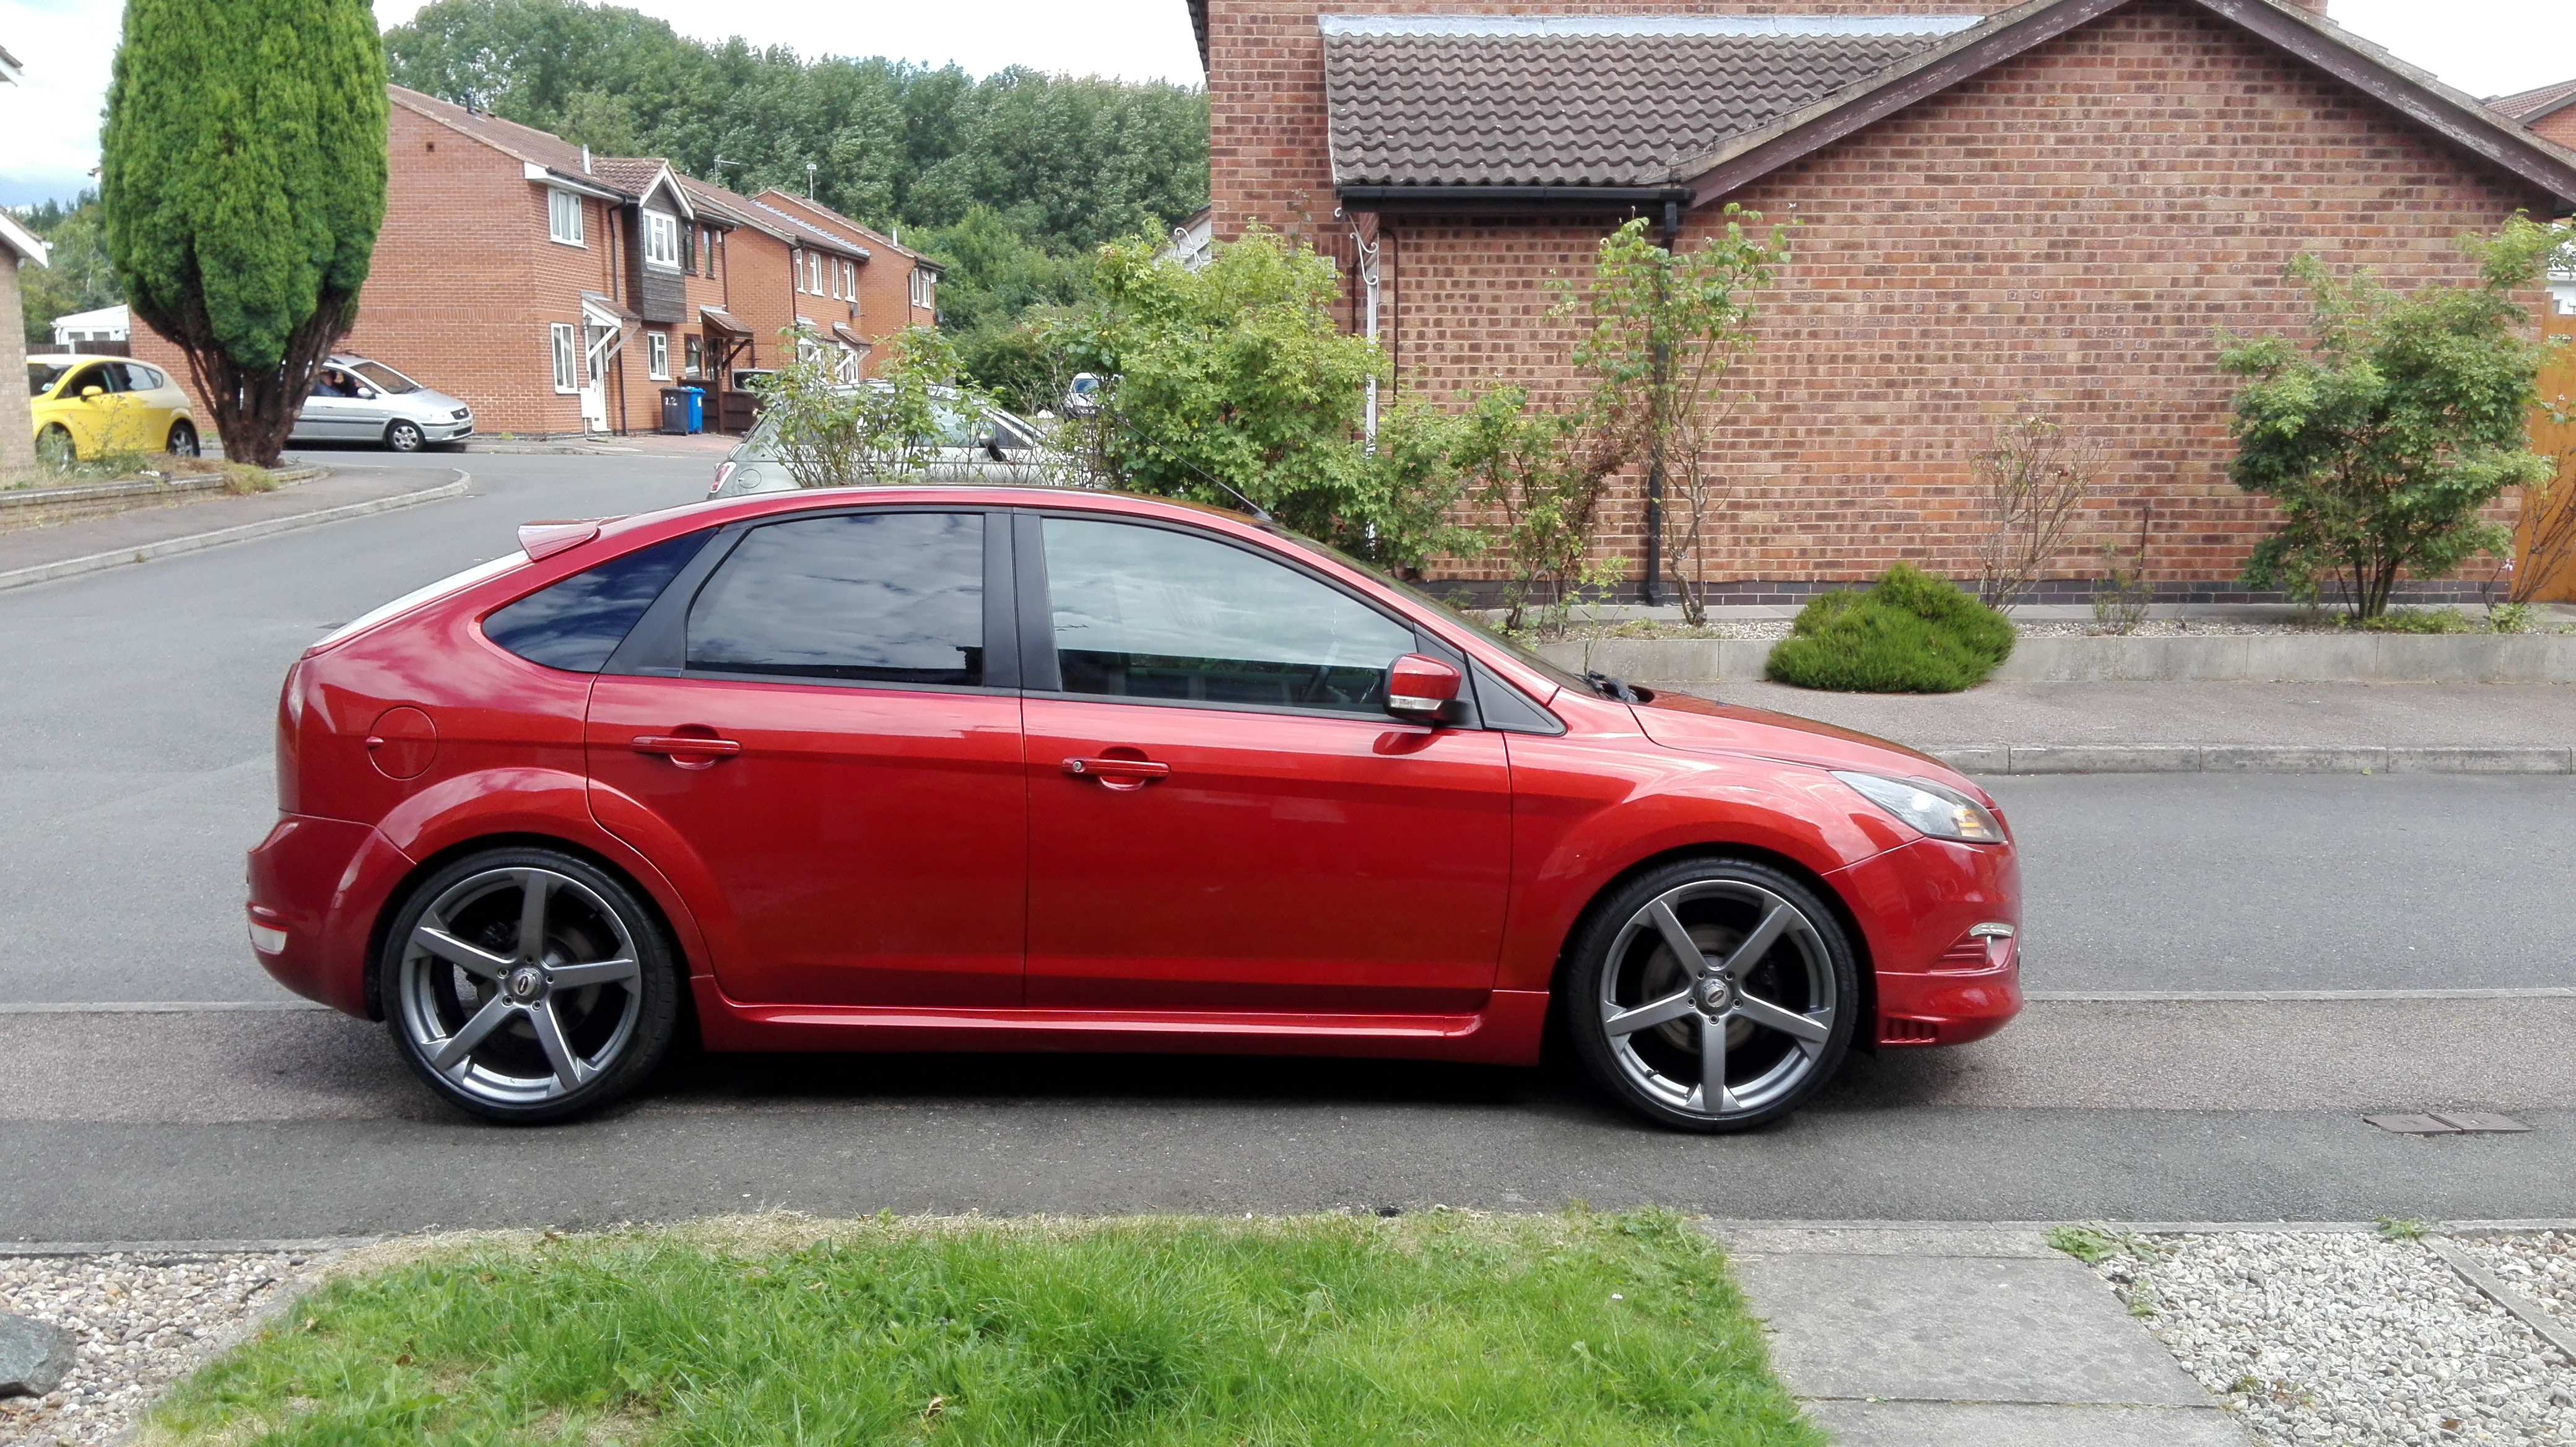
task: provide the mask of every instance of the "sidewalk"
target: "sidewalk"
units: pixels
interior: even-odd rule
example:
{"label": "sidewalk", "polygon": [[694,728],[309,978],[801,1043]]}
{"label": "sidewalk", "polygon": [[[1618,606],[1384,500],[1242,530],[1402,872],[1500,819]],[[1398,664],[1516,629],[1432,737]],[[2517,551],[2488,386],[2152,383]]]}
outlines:
{"label": "sidewalk", "polygon": [[2576,768],[2576,687],[2544,684],[1996,683],[1949,695],[1879,695],[1820,692],[1763,682],[1658,685],[1679,692],[1812,719],[1905,743],[1979,772],[2406,771],[2567,773]]}
{"label": "sidewalk", "polygon": [[470,480],[467,470],[398,468],[337,467],[328,475],[263,493],[218,497],[0,534],[0,589],[274,532],[461,494]]}
{"label": "sidewalk", "polygon": [[2250,1437],[2135,1319],[2091,1269],[2045,1245],[2035,1230],[1717,1226],[1755,1313],[1768,1321],[1773,1365],[1812,1419],[1829,1430],[1840,1447],[2248,1447]]}

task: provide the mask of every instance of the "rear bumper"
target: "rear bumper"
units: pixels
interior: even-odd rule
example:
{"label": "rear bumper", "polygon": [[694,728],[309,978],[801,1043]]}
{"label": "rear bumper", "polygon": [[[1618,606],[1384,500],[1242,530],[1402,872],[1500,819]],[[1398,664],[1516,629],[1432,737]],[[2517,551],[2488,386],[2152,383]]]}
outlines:
{"label": "rear bumper", "polygon": [[2019,928],[2020,900],[2017,860],[2010,848],[1961,844],[1924,838],[1838,872],[1832,878],[1857,915],[1875,967],[1877,1045],[1888,1048],[1963,1044],[1995,1034],[2019,1012],[2023,1001],[2018,975],[2019,938],[1997,939],[1966,969],[1944,959],[1977,925],[2000,924]]}
{"label": "rear bumper", "polygon": [[353,1015],[374,1019],[381,1013],[368,997],[367,975],[373,925],[386,898],[415,863],[368,825],[287,813],[247,856],[248,920],[254,956],[273,978],[295,993]]}

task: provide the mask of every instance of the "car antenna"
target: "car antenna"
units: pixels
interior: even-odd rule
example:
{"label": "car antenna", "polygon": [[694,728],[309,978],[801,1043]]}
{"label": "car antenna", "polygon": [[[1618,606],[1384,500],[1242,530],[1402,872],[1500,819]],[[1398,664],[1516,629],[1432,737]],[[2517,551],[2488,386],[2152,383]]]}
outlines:
{"label": "car antenna", "polygon": [[[1170,456],[1170,460],[1178,463],[1209,485],[1220,490],[1235,500],[1253,519],[1266,524],[1275,524],[1275,520],[1266,509],[1235,487],[1213,476],[1185,457]],[[1122,416],[1117,414],[1104,403],[1102,410],[1112,416],[1131,437],[1150,448],[1157,445]]]}

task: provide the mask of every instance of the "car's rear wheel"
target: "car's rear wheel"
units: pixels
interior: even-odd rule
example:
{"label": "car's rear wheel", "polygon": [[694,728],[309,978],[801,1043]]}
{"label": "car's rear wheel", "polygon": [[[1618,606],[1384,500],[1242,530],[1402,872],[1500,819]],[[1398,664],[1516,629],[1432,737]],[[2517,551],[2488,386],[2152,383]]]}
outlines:
{"label": "car's rear wheel", "polygon": [[1706,857],[1663,866],[1625,885],[1594,914],[1576,941],[1565,984],[1565,1015],[1577,1053],[1598,1083],[1630,1107],[1669,1126],[1703,1132],[1742,1131],[1794,1112],[1829,1081],[1844,1059],[1860,1001],[1853,950],[1841,923],[1809,887],[1779,869],[1745,860]]}
{"label": "car's rear wheel", "polygon": [[398,420],[389,424],[385,436],[385,444],[390,450],[398,452],[418,452],[425,444],[425,436],[416,424],[406,421]]}
{"label": "car's rear wheel", "polygon": [[174,421],[167,438],[165,450],[170,456],[193,458],[198,456],[200,448],[198,435],[192,424],[184,420]]}
{"label": "car's rear wheel", "polygon": [[59,470],[69,468],[76,460],[76,444],[70,432],[58,424],[49,424],[38,432],[35,439],[35,451],[40,462],[49,469]]}
{"label": "car's rear wheel", "polygon": [[562,1119],[604,1106],[641,1082],[667,1052],[676,1029],[680,987],[675,953],[657,920],[627,884],[582,859],[546,848],[513,848],[481,852],[450,865],[419,884],[393,921],[378,966],[390,1031],[409,1063],[433,1089],[467,1111],[504,1123],[537,1123]]}

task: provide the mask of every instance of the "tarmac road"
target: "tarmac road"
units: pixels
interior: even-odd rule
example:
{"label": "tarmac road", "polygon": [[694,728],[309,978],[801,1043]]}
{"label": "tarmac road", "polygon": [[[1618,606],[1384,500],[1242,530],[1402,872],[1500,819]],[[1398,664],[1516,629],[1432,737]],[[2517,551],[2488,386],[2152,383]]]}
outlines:
{"label": "tarmac road", "polygon": [[[277,679],[305,642],[388,597],[506,550],[524,519],[637,511],[699,496],[712,462],[697,458],[472,455],[401,460],[350,454],[334,465],[466,467],[476,495],[0,594],[0,731],[0,1038],[0,1239],[102,1240],[314,1235],[473,1224],[581,1224],[778,1204],[813,1210],[1269,1210],[1440,1202],[1508,1208],[1657,1201],[1731,1217],[2015,1218],[2506,1217],[2576,1214],[2576,1100],[2568,1081],[2576,1002],[2542,999],[2042,1004],[2004,1037],[1967,1050],[1860,1061],[1816,1109],[1757,1137],[1698,1141],[1636,1127],[1563,1073],[1340,1063],[1007,1056],[693,1059],[632,1107],[584,1126],[512,1132],[464,1123],[399,1072],[378,1029],[317,1012],[265,1009],[142,1014],[77,1006],[140,1002],[291,1003],[251,962],[239,914],[241,856],[271,817],[270,730]],[[2030,988],[2065,993],[2563,987],[2576,983],[2564,938],[2576,781],[2547,778],[2192,776],[1999,779],[2027,863]],[[2423,1139],[2380,1134],[2360,1113],[2448,1106],[2505,1110],[2538,1128],[2524,1135]]]}

